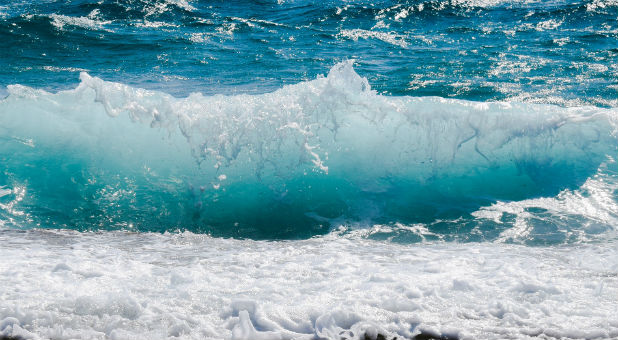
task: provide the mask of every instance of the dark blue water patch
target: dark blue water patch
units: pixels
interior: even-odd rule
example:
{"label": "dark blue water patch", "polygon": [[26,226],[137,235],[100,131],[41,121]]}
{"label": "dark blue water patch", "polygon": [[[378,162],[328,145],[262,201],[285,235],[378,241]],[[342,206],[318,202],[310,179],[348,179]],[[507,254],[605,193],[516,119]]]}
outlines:
{"label": "dark blue water patch", "polygon": [[345,3],[304,1],[279,4],[275,2],[176,2],[152,1],[97,1],[16,3],[3,7],[0,28],[0,85],[21,84],[53,90],[73,87],[77,81],[76,72],[83,69],[103,78],[184,96],[192,92],[215,93],[266,93],[287,84],[314,78],[340,60],[357,59],[357,71],[368,77],[374,88],[383,94],[425,96],[433,95],[483,101],[510,99],[552,102],[563,105],[586,103],[605,107],[615,105],[616,66],[618,55],[614,50],[617,43],[616,5],[596,6],[590,1],[569,1],[548,3],[458,4],[436,1],[412,1],[397,3],[387,1]]}

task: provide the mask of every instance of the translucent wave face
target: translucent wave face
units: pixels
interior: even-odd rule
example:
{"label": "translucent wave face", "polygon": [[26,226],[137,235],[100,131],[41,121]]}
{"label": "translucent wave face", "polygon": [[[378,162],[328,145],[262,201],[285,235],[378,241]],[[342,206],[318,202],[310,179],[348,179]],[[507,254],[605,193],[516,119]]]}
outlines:
{"label": "translucent wave face", "polygon": [[10,86],[11,95],[0,103],[3,156],[2,189],[26,193],[18,202],[16,194],[4,195],[3,200],[12,202],[11,211],[23,211],[19,225],[86,229],[119,228],[142,230],[166,230],[185,229],[218,235],[263,238],[302,238],[327,232],[334,224],[414,224],[473,217],[470,213],[495,202],[553,196],[566,189],[577,189],[602,167],[615,174],[616,110],[590,107],[569,108],[519,103],[480,103],[429,97],[422,98],[381,96],[371,90],[367,80],[354,72],[351,61],[334,66],[328,75],[262,95],[208,96],[193,94],[184,99],[101,80],[82,73],[80,86],[73,90],[52,94],[21,86]]}

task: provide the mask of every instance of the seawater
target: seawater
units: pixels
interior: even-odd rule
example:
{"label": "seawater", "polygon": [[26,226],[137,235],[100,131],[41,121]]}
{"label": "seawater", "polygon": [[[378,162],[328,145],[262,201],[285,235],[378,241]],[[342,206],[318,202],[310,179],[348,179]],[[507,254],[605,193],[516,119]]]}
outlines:
{"label": "seawater", "polygon": [[210,2],[171,0],[81,1],[0,2],[0,179],[0,273],[5,283],[0,290],[0,335],[28,339],[360,339],[429,337],[448,339],[617,338],[618,241],[618,3],[614,1],[506,1],[314,2],[310,1]]}
{"label": "seawater", "polygon": [[[87,230],[175,231],[183,230],[227,237],[246,237],[264,239],[303,238],[324,234],[339,226],[367,228],[376,225],[391,226],[406,234],[399,226],[421,224],[437,239],[471,241],[494,240],[503,236],[521,213],[489,218],[478,212],[498,202],[511,202],[559,195],[584,194],[588,185],[599,186],[611,197],[615,189],[616,163],[615,109],[593,107],[564,107],[528,103],[476,102],[436,97],[394,97],[377,94],[348,61],[335,65],[327,75],[261,95],[205,96],[197,92],[183,98],[104,81],[82,72],[82,82],[74,89],[54,94],[17,85],[8,85],[9,96],[0,104],[4,134],[3,191],[5,223],[20,228],[36,227]],[[591,234],[578,216],[541,207],[544,221],[538,234],[517,240],[535,243],[569,243],[592,237],[599,230],[613,230],[614,219],[599,221]],[[600,205],[590,199],[585,202],[602,212],[615,210],[615,199]],[[414,233],[400,238],[404,243],[422,240]]]}
{"label": "seawater", "polygon": [[106,80],[165,92],[182,98],[196,91],[206,95],[273,92],[285,85],[314,79],[342,60],[356,59],[355,69],[381,94],[450,97],[479,101],[518,101],[616,107],[616,1],[548,1],[526,0],[416,1],[393,2],[387,1],[260,1],[256,2],[234,1],[83,1],[5,1],[0,9],[0,64],[0,85],[19,84],[48,90],[69,89],[79,83],[78,74],[83,71]]}

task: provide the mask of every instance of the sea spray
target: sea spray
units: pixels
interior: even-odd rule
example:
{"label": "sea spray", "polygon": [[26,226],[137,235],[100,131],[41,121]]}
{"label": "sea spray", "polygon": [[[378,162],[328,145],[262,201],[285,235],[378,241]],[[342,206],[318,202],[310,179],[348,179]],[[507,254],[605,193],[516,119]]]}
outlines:
{"label": "sea spray", "polygon": [[7,190],[26,191],[16,206],[29,206],[23,217],[39,226],[85,229],[190,230],[228,236],[268,238],[300,238],[327,232],[335,224],[361,222],[365,224],[428,223],[439,219],[464,217],[481,207],[497,202],[556,195],[562,190],[578,188],[602,166],[615,171],[616,133],[616,110],[591,107],[569,107],[511,102],[483,103],[433,97],[388,97],[372,91],[366,79],[355,73],[351,61],[335,65],[327,75],[262,95],[208,96],[196,93],[184,98],[109,82],[82,73],[79,87],[54,94],[21,86],[9,86],[9,97],[0,102],[3,164],[2,184]]}

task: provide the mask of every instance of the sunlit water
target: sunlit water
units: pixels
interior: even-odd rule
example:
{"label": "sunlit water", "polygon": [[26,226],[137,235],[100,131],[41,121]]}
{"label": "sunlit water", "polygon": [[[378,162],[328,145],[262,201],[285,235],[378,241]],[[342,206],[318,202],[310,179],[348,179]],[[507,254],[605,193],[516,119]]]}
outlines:
{"label": "sunlit water", "polygon": [[28,339],[371,339],[383,338],[492,339],[618,339],[618,98],[618,4],[614,1],[503,1],[325,2],[293,1],[265,2],[128,1],[0,2],[0,191],[0,335]]}

